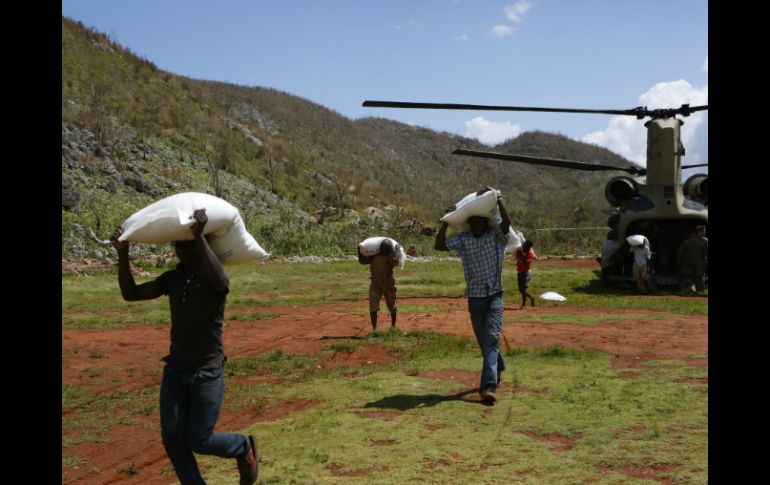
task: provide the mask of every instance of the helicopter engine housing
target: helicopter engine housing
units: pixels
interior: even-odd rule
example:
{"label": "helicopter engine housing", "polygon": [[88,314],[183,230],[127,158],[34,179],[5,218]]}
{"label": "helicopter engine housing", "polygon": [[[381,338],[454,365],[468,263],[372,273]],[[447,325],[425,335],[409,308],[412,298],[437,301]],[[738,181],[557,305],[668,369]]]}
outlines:
{"label": "helicopter engine housing", "polygon": [[626,202],[632,199],[639,194],[639,188],[637,182],[629,176],[619,176],[611,179],[607,184],[605,188],[605,196],[610,205],[614,207],[620,206],[622,202]]}
{"label": "helicopter engine housing", "polygon": [[707,206],[708,200],[708,175],[704,174],[696,174],[689,177],[685,182],[683,188],[684,195],[690,199],[703,204]]}

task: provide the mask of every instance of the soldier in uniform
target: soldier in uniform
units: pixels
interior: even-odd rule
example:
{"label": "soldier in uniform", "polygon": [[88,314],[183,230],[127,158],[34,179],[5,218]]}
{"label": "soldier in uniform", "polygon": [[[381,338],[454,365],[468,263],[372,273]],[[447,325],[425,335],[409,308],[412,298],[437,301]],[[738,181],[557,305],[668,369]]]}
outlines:
{"label": "soldier in uniform", "polygon": [[705,287],[705,282],[704,277],[708,260],[708,240],[705,236],[706,232],[706,225],[698,225],[690,236],[681,244],[678,254],[678,262],[680,270],[681,280],[684,292],[688,294],[703,294]]}

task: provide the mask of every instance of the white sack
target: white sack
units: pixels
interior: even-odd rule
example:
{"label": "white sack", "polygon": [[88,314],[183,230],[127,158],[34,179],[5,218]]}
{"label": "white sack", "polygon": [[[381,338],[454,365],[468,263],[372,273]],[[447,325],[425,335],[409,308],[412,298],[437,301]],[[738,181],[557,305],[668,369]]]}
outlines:
{"label": "white sack", "polygon": [[541,295],[540,294],[540,299],[546,300],[549,301],[566,301],[565,297],[555,292],[546,292]]}
{"label": "white sack", "polygon": [[497,190],[491,190],[477,196],[476,192],[472,192],[455,204],[455,210],[444,215],[440,220],[447,223],[452,226],[456,227],[461,226],[466,223],[468,218],[476,216],[489,218],[491,222],[495,217],[496,213],[499,218],[497,206],[497,197],[501,192]]}
{"label": "white sack", "polygon": [[632,246],[637,246],[648,245],[644,243],[647,241],[646,237],[642,235],[636,234],[637,235],[632,235],[627,237],[626,239],[628,243]]}
{"label": "white sack", "polygon": [[388,239],[393,243],[397,256],[398,263],[403,271],[406,259],[406,254],[402,246],[398,242],[391,238],[378,236],[379,237],[370,237],[361,242],[358,246],[362,255],[366,257],[370,257],[379,254],[381,245],[383,240]]}
{"label": "white sack", "polygon": [[264,259],[270,256],[247,231],[244,223],[239,214],[237,214],[235,223],[222,230],[209,235],[208,239],[212,249],[220,261],[225,265],[236,264],[256,259]]}
{"label": "white sack", "polygon": [[173,241],[195,239],[190,228],[195,222],[192,216],[196,209],[205,209],[208,220],[203,230],[214,252],[223,264],[235,264],[258,258],[265,258],[270,256],[247,231],[237,208],[220,198],[208,194],[188,192],[171,196],[158,201],[133,214],[123,224],[124,231],[119,240],[156,244],[167,243]]}
{"label": "white sack", "polygon": [[220,231],[235,223],[238,214],[238,209],[222,199],[203,193],[188,192],[174,195],[160,200],[133,214],[123,224],[123,233],[119,241],[127,241],[157,244],[166,243],[177,240],[192,240],[193,236],[190,227],[196,222],[191,218],[195,210],[205,208],[208,221],[204,229],[204,234]]}

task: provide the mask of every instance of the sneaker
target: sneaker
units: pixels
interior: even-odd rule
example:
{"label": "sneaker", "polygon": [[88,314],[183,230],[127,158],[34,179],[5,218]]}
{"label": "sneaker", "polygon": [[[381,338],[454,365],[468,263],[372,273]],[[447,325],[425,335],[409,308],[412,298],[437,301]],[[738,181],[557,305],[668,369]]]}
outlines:
{"label": "sneaker", "polygon": [[481,399],[484,403],[493,405],[496,402],[495,389],[491,387],[490,387],[486,389],[481,393]]}
{"label": "sneaker", "polygon": [[259,457],[255,438],[251,434],[247,438],[249,447],[245,455],[237,458],[237,462],[240,479],[240,485],[252,485],[257,481],[259,466]]}

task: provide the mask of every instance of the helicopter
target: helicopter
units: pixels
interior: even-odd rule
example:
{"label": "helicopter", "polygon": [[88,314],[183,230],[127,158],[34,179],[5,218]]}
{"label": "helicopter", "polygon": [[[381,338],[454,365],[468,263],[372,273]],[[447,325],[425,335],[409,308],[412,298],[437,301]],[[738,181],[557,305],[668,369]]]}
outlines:
{"label": "helicopter", "polygon": [[634,116],[638,119],[651,118],[643,124],[647,130],[647,167],[624,167],[577,161],[463,149],[457,148],[452,154],[587,171],[622,171],[628,174],[616,176],[609,180],[604,187],[604,195],[611,207],[608,211],[607,225],[609,229],[597,261],[600,266],[600,275],[603,280],[625,286],[633,284],[633,257],[626,242],[628,236],[640,234],[648,238],[652,249],[651,272],[654,283],[659,286],[675,286],[679,284],[678,248],[698,226],[708,224],[708,175],[704,173],[694,174],[681,183],[681,169],[707,166],[708,163],[681,165],[681,158],[686,154],[681,139],[681,127],[685,122],[676,116],[686,117],[695,112],[709,109],[707,105],[693,106],[682,104],[679,108],[663,109],[649,109],[643,107],[621,110],[601,110],[436,103],[426,103],[365,100],[363,107],[545,112],[584,113]]}

